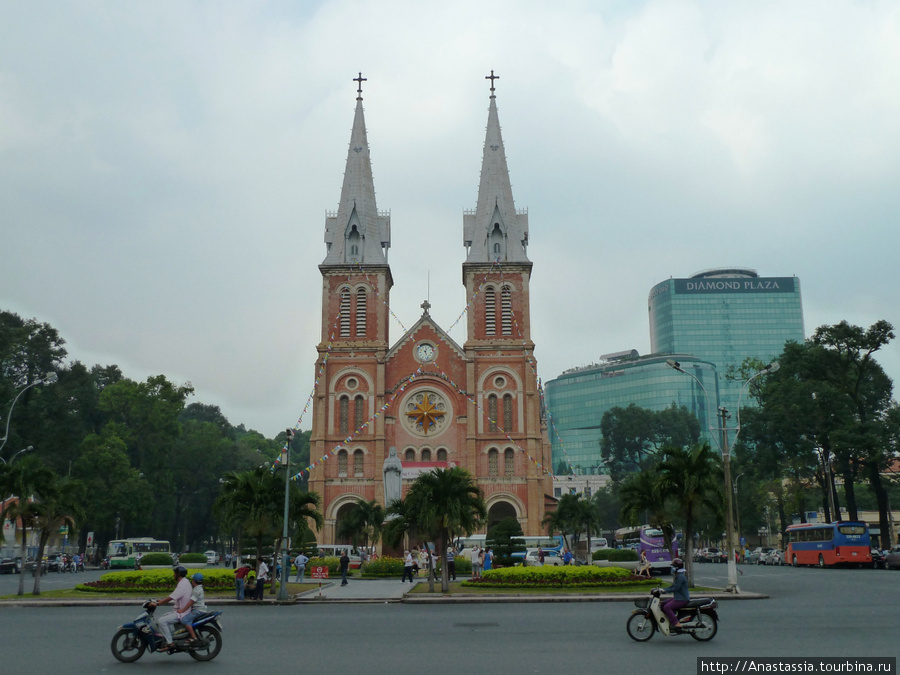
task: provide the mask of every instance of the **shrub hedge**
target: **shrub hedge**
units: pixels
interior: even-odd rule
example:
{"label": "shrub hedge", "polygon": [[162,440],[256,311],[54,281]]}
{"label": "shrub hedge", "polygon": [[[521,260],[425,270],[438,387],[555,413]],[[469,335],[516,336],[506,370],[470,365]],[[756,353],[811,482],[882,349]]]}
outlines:
{"label": "shrub hedge", "polygon": [[601,549],[592,553],[592,560],[607,560],[613,562],[626,562],[637,561],[639,557],[638,553],[632,549]]}
{"label": "shrub hedge", "polygon": [[201,553],[184,553],[179,558],[179,563],[186,565],[192,563],[206,563],[207,559],[205,555]]}
{"label": "shrub hedge", "polygon": [[147,553],[142,556],[140,561],[141,565],[165,565],[174,566],[174,560],[171,554],[154,552],[155,553]]}
{"label": "shrub hedge", "polygon": [[[151,594],[163,593],[167,594],[175,588],[172,571],[164,569],[155,570],[119,571],[106,573],[97,581],[83,583],[76,586],[77,590],[89,592],[139,592]],[[201,572],[204,576],[203,584],[206,591],[216,591],[233,589],[235,585],[233,571],[228,569],[192,569],[188,568],[188,577],[197,572]]]}
{"label": "shrub hedge", "polygon": [[[636,582],[630,571],[617,567],[603,568],[592,566],[535,566],[533,567],[515,567],[496,569],[484,572],[481,580],[469,580],[461,582],[463,586],[496,588],[523,587],[521,588],[564,588],[592,586],[606,586],[627,585],[632,588]],[[654,586],[657,582],[651,581],[646,585]]]}

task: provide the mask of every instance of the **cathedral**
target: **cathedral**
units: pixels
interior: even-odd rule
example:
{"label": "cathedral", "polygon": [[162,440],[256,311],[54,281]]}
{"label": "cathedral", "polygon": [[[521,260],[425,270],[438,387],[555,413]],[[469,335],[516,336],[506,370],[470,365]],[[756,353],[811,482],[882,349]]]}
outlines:
{"label": "cathedral", "polygon": [[510,516],[517,518],[526,536],[546,533],[541,524],[547,511],[555,508],[551,484],[551,457],[530,329],[530,283],[532,264],[527,255],[528,214],[515,208],[499,121],[492,70],[487,126],[476,209],[464,211],[462,277],[467,299],[467,340],[460,346],[431,318],[426,300],[419,320],[394,343],[389,340],[391,273],[387,255],[391,240],[390,215],[377,209],[363,107],[361,73],[358,79],[356,107],[338,211],[326,214],[325,233],[326,255],[319,267],[322,277],[321,341],[318,345],[310,457],[322,459],[310,470],[309,489],[321,495],[325,526],[317,538],[322,544],[345,543],[337,535],[342,514],[360,499],[385,504],[397,490],[390,476],[400,473],[399,489],[402,495],[421,472],[460,465],[474,475],[488,505],[488,526]]}

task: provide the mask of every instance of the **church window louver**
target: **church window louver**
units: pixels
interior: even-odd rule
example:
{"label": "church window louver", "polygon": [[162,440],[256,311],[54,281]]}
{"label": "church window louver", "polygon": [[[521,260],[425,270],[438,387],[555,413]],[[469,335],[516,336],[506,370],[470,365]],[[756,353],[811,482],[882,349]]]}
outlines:
{"label": "church window louver", "polygon": [[357,291],[356,298],[356,336],[366,336],[366,321],[367,299],[366,290],[361,288]]}
{"label": "church window louver", "polygon": [[345,288],[341,290],[340,301],[340,334],[342,338],[350,338],[351,301],[351,297],[349,289]]}
{"label": "church window louver", "polygon": [[511,289],[509,285],[502,287],[501,294],[502,331],[502,335],[512,335],[512,312]]}
{"label": "church window louver", "polygon": [[495,291],[491,286],[485,289],[485,331],[486,335],[496,335],[496,314]]}
{"label": "church window louver", "polygon": [[488,430],[491,432],[496,432],[498,427],[497,421],[498,409],[498,401],[497,396],[492,394],[488,398]]}

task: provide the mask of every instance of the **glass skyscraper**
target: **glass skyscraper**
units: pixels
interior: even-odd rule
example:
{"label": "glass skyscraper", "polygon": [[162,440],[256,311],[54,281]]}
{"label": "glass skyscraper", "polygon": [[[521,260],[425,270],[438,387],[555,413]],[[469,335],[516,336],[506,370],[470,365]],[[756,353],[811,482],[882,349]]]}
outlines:
{"label": "glass skyscraper", "polygon": [[[685,279],[670,279],[653,286],[648,297],[651,355],[637,358],[637,352],[596,365],[568,371],[545,385],[545,398],[550,420],[553,470],[563,461],[578,473],[605,473],[600,451],[602,413],[616,406],[625,407],[631,403],[657,412],[673,404],[684,405],[699,417],[704,440],[719,450],[716,430],[720,426],[716,411],[723,406],[733,415],[727,426],[736,427],[738,402],[744,384],[736,372],[744,360],[750,356],[768,364],[781,353],[787,340],[805,340],[799,279],[795,277],[760,277],[755,270],[738,268],[708,270]],[[667,358],[679,362],[681,369],[700,380],[675,371],[666,365]],[[745,391],[740,407],[749,405]]]}
{"label": "glass skyscraper", "polygon": [[[738,402],[744,382],[736,374],[745,358],[751,357],[767,363],[776,358],[790,339],[800,342],[805,340],[799,279],[795,277],[760,277],[755,270],[742,268],[725,268],[702,272],[685,279],[670,279],[655,285],[650,291],[648,305],[652,352],[656,354],[686,353],[715,364],[719,377],[719,404],[736,417]],[[735,426],[735,418],[727,426]],[[748,401],[741,399],[741,407]]]}
{"label": "glass skyscraper", "polygon": [[[708,430],[710,426],[715,427],[715,413],[718,384],[715,365],[688,355],[632,357],[568,371],[543,386],[549,417],[553,467],[555,472],[561,461],[578,473],[607,473],[601,458],[601,421],[604,413],[614,407],[626,407],[631,403],[653,411],[660,411],[674,404],[684,406],[696,414],[700,421],[703,440],[712,443]],[[667,358],[676,358],[684,369],[688,369],[702,381],[711,398],[709,402],[694,380],[666,366]]]}

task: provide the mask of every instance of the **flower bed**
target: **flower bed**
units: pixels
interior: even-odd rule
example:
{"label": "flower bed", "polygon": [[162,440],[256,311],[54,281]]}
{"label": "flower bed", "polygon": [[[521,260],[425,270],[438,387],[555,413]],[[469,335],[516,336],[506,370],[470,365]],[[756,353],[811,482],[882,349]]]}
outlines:
{"label": "flower bed", "polygon": [[[151,570],[127,571],[110,572],[105,574],[97,581],[83,583],[76,586],[76,590],[91,592],[119,592],[168,593],[174,589],[173,572],[169,569],[155,569]],[[232,590],[235,586],[233,571],[225,569],[217,570],[203,570],[204,579],[203,584],[206,591]],[[194,569],[188,569],[188,577],[200,570]]]}
{"label": "flower bed", "polygon": [[637,582],[629,571],[618,567],[603,568],[592,566],[537,566],[533,567],[516,567],[496,569],[484,572],[482,579],[462,581],[462,586],[468,586],[484,588],[554,588],[626,586],[633,589],[636,584],[651,587],[657,582]]}

